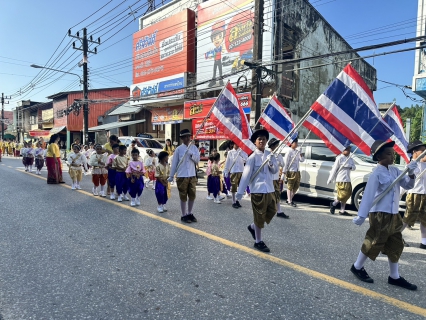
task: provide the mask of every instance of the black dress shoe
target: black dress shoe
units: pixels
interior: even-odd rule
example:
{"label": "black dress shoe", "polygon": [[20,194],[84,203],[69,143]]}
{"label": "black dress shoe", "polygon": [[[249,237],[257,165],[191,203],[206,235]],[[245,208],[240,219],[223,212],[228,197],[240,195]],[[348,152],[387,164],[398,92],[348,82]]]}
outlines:
{"label": "black dress shoe", "polygon": [[258,242],[260,243],[256,243],[255,242],[254,247],[260,251],[265,252],[270,252],[270,250],[263,241]]}
{"label": "black dress shoe", "polygon": [[278,212],[277,215],[277,217],[280,217],[286,219],[290,219],[288,218],[290,217],[283,212]]}
{"label": "black dress shoe", "polygon": [[420,244],[419,248],[424,249],[426,249],[426,245],[425,245],[421,243]]}
{"label": "black dress shoe", "polygon": [[399,279],[394,279],[389,276],[388,279],[388,283],[392,285],[398,286],[409,290],[417,290],[417,286],[412,284],[407,281],[402,277],[398,278]]}
{"label": "black dress shoe", "polygon": [[189,216],[190,215],[186,215],[181,217],[181,221],[186,223],[190,223],[192,222]]}
{"label": "black dress shoe", "polygon": [[350,214],[345,211],[343,212],[339,212],[339,215],[344,216],[351,216],[351,214]]}
{"label": "black dress shoe", "polygon": [[247,228],[248,230],[251,234],[254,240],[256,239],[255,236],[255,232],[253,228],[252,228],[250,224]]}
{"label": "black dress shoe", "polygon": [[370,283],[374,283],[374,280],[371,278],[370,277],[363,267],[360,269],[359,270],[354,267],[354,265],[353,264],[350,270],[358,279],[364,282]]}
{"label": "black dress shoe", "polygon": [[331,214],[335,214],[336,206],[333,205],[333,202],[330,202],[330,212]]}
{"label": "black dress shoe", "polygon": [[235,204],[240,208],[241,207],[242,207],[239,201],[237,200]]}
{"label": "black dress shoe", "polygon": [[193,214],[189,214],[188,216],[189,218],[188,219],[192,222],[197,222],[197,220]]}
{"label": "black dress shoe", "polygon": [[292,201],[290,205],[293,207],[297,207],[297,205],[293,202]]}

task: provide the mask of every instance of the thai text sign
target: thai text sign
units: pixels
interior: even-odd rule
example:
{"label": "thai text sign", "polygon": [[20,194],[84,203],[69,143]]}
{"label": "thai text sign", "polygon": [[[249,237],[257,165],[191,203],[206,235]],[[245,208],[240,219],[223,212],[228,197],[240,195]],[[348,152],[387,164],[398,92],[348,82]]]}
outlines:
{"label": "thai text sign", "polygon": [[152,114],[152,125],[171,124],[179,123],[183,122],[183,106],[171,106],[173,107],[168,107],[154,108],[150,110]]}

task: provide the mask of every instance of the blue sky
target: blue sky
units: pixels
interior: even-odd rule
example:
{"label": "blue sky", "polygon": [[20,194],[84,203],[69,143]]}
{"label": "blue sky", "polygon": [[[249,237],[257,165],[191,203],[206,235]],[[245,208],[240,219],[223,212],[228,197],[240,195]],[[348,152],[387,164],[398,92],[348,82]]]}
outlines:
{"label": "blue sky", "polygon": [[[99,53],[89,58],[90,78],[90,88],[98,88],[116,86],[130,86],[132,82],[131,62],[132,48],[132,33],[138,30],[138,22],[133,20],[129,7],[136,8],[142,6],[134,16],[139,17],[146,9],[146,1],[128,0],[105,0],[101,1],[75,0],[71,1],[57,0],[16,0],[10,1],[2,0],[0,4],[1,19],[0,24],[0,91],[7,95],[15,94],[6,110],[10,110],[20,99],[30,99],[34,101],[47,101],[46,96],[65,90],[80,90],[77,77],[53,72],[46,72],[33,80],[40,71],[29,66],[31,64],[45,65],[51,56],[60,57],[55,61],[49,61],[50,67],[76,73],[82,75],[82,70],[76,64],[81,58],[81,51],[73,50],[70,42],[75,40],[66,36],[68,29],[74,26],[73,33],[93,22],[88,28],[88,35],[93,34],[96,39],[100,35],[102,43],[98,48]],[[311,2],[338,32],[355,48],[363,46],[392,41],[415,36],[417,13],[417,0],[312,0]],[[414,68],[414,51],[377,57],[368,60],[377,70],[377,79],[403,85],[411,85]],[[405,97],[400,88],[378,81],[378,89],[374,94],[376,102],[391,102],[395,97],[398,104],[404,107],[416,103]],[[415,43],[381,49],[377,53],[413,47]],[[79,23],[104,5],[106,6],[84,22]],[[122,23],[115,27],[108,24],[122,18]],[[372,54],[372,52],[364,52],[360,55]],[[123,13],[114,20],[115,16],[128,9]],[[107,12],[117,6],[109,15]],[[20,89],[26,92],[18,95]],[[119,62],[114,67],[109,66]],[[97,33],[92,32],[98,28]]]}

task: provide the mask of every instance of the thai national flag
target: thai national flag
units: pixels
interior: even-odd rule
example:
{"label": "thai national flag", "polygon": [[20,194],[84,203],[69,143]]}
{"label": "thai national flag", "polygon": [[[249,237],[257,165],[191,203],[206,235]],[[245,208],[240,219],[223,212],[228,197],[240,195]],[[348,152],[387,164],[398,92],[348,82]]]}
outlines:
{"label": "thai national flag", "polygon": [[410,162],[410,158],[407,152],[408,141],[407,140],[404,131],[401,118],[395,104],[390,110],[384,118],[386,122],[394,132],[394,135],[389,139],[395,141],[394,150],[408,163]]}
{"label": "thai national flag", "polygon": [[[264,111],[261,115],[259,121],[264,128],[270,132],[280,140],[284,140],[287,135],[288,135],[295,125],[293,121],[290,116],[280,102],[276,96],[274,95],[269,102]],[[289,139],[289,143],[290,142],[297,137],[297,132]]]}
{"label": "thai national flag", "polygon": [[217,98],[211,113],[210,120],[221,130],[235,143],[245,152],[248,154],[252,153],[255,149],[254,144],[249,139],[251,135],[251,130],[245,114],[242,107],[240,105],[235,92],[229,81],[221,93]]}
{"label": "thai national flag", "polygon": [[345,137],[334,127],[316,112],[314,110],[303,124],[307,128],[323,140],[329,149],[337,155],[342,153],[346,146],[352,143],[350,140]]}
{"label": "thai national flag", "polygon": [[349,63],[313,105],[311,108],[333,127],[354,144],[367,155],[371,155],[371,147],[375,140],[381,140],[386,141],[391,138],[394,134],[392,130],[382,118],[380,113],[375,103],[372,93],[362,78]]}

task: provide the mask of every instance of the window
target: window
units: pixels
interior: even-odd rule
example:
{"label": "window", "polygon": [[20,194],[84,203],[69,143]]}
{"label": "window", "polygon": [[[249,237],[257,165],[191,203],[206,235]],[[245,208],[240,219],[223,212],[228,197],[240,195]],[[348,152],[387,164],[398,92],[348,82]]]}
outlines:
{"label": "window", "polygon": [[150,148],[161,149],[163,148],[161,144],[155,140],[145,139],[139,139],[140,144],[144,147],[146,148]]}
{"label": "window", "polygon": [[314,160],[325,161],[329,161],[334,162],[336,158],[336,155],[329,149],[325,146],[312,146],[311,149],[311,159]]}

